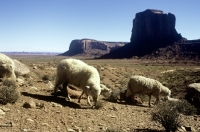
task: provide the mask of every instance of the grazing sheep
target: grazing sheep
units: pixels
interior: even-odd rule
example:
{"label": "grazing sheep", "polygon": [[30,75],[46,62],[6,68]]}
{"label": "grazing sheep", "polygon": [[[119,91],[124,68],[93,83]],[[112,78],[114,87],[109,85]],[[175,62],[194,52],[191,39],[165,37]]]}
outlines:
{"label": "grazing sheep", "polygon": [[16,81],[16,76],[14,72],[15,65],[14,64],[13,60],[9,57],[4,54],[1,54],[0,52],[0,78],[5,78],[3,77],[9,78],[15,81]]}
{"label": "grazing sheep", "polygon": [[95,103],[96,106],[96,104],[99,96],[101,92],[100,83],[100,77],[98,71],[93,67],[87,64],[80,60],[72,59],[65,59],[61,61],[60,62],[57,67],[56,84],[55,82],[54,93],[56,95],[58,88],[62,83],[63,85],[63,93],[64,91],[66,98],[67,96],[70,101],[70,99],[67,88],[68,84],[74,85],[75,86],[83,90],[83,91],[78,100],[79,103],[84,92],[87,96],[87,101],[89,105],[91,105],[89,97],[89,95],[92,96]]}
{"label": "grazing sheep", "polygon": [[132,95],[132,99],[134,99],[135,94],[147,94],[149,97],[149,107],[151,107],[150,101],[151,99],[152,94],[156,99],[157,104],[160,100],[159,96],[163,96],[168,100],[169,96],[170,98],[171,92],[168,88],[164,86],[159,82],[156,80],[148,78],[141,76],[134,76],[132,77],[131,77],[128,83],[127,91],[126,93],[126,97],[128,97]]}

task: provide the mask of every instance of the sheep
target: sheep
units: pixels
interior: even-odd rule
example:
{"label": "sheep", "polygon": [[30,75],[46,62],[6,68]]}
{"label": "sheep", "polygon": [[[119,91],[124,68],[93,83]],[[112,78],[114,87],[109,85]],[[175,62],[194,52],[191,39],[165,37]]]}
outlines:
{"label": "sheep", "polygon": [[69,58],[71,59],[65,59],[60,61],[57,67],[56,81],[55,84],[54,91],[54,95],[56,95],[58,88],[62,83],[63,85],[63,91],[66,97],[70,100],[71,100],[67,89],[68,84],[74,85],[75,86],[83,90],[83,91],[78,100],[79,104],[81,99],[81,98],[84,93],[87,95],[87,103],[92,106],[90,102],[89,95],[92,96],[95,103],[94,105],[96,105],[97,102],[100,94],[101,93],[100,82],[100,77],[98,72],[97,69],[92,66],[89,65],[80,60]]}
{"label": "sheep", "polygon": [[135,94],[147,94],[149,97],[149,107],[151,107],[150,101],[151,99],[152,94],[156,99],[157,104],[160,100],[159,96],[163,96],[168,100],[171,94],[171,91],[166,87],[162,85],[159,81],[152,79],[141,76],[132,76],[129,81],[128,84],[127,88],[126,97],[128,97],[132,95],[132,101],[134,98]]}
{"label": "sheep", "polygon": [[14,81],[16,81],[16,76],[14,70],[15,68],[14,61],[9,57],[4,54],[0,53],[0,78],[4,78],[5,77],[10,79]]}

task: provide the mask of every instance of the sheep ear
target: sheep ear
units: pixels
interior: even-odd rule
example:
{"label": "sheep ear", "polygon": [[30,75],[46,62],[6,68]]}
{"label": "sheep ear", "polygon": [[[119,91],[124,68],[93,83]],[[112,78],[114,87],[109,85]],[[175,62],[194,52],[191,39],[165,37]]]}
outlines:
{"label": "sheep ear", "polygon": [[91,88],[89,87],[91,86],[86,86],[87,89]]}

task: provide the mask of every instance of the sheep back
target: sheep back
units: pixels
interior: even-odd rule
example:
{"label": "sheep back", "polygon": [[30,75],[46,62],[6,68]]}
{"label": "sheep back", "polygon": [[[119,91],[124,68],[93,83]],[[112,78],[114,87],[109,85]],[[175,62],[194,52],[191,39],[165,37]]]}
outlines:
{"label": "sheep back", "polygon": [[164,86],[159,82],[156,80],[148,78],[141,76],[134,76],[132,77],[131,77],[128,83],[128,87],[127,96],[131,94],[131,93],[136,94],[143,94],[152,95],[156,97],[160,95],[163,96],[170,96],[171,92],[168,88]]}
{"label": "sheep back", "polygon": [[14,72],[15,66],[13,60],[9,57],[4,54],[1,54],[0,52],[0,78],[7,77],[5,78],[10,78],[15,81],[16,79],[15,73]]}

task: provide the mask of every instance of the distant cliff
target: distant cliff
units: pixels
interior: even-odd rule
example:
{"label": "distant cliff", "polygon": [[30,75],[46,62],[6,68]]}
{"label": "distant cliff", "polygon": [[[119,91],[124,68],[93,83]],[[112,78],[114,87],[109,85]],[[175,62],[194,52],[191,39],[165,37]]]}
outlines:
{"label": "distant cliff", "polygon": [[72,56],[76,55],[85,56],[98,56],[98,57],[108,53],[113,50],[115,50],[125,45],[126,44],[128,43],[126,42],[113,42],[99,41],[91,39],[84,39],[78,40],[78,39],[76,40],[72,40],[69,47],[69,50],[62,54],[60,55]]}
{"label": "distant cliff", "polygon": [[157,45],[162,45],[162,42],[168,43],[169,42],[173,42],[178,40],[182,38],[180,34],[178,34],[175,28],[176,19],[174,14],[170,13],[166,14],[162,12],[164,11],[158,10],[148,9],[144,11],[137,13],[133,21],[133,25],[131,38],[131,42],[136,43],[140,43],[153,42],[155,43],[149,43],[150,45],[159,44]]}
{"label": "distant cliff", "polygon": [[147,9],[146,11],[140,12],[136,14],[134,20],[133,18],[133,23],[132,34],[130,40],[131,42],[125,46],[114,51],[99,58],[130,58],[134,56],[142,56],[146,54],[150,53],[161,47],[167,46],[168,45],[181,39],[182,39],[182,35],[178,34],[175,28],[176,18],[174,17],[176,16],[171,13],[166,14],[161,11],[162,10]]}

